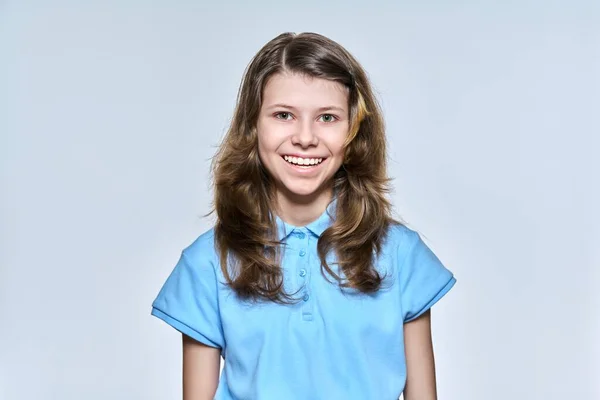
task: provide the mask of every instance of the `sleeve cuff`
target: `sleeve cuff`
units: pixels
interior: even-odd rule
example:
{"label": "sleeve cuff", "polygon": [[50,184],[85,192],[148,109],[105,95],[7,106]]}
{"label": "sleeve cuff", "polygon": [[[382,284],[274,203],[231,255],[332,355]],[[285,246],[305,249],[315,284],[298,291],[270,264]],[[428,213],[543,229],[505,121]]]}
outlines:
{"label": "sleeve cuff", "polygon": [[201,343],[211,347],[220,349],[223,347],[221,345],[211,340],[204,335],[190,327],[184,323],[172,317],[155,307],[152,307],[151,315],[152,315],[162,320],[180,332],[192,338]]}
{"label": "sleeve cuff", "polygon": [[453,287],[456,282],[455,276],[451,276],[450,278],[433,297],[429,302],[416,313],[406,318],[403,322],[409,322],[419,317],[428,310],[436,303]]}

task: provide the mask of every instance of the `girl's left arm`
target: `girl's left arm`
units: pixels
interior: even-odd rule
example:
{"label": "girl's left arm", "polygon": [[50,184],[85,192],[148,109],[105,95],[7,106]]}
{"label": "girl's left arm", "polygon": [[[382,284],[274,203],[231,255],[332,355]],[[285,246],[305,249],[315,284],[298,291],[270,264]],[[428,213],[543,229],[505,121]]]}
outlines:
{"label": "girl's left arm", "polygon": [[419,317],[412,321],[408,322],[404,325],[404,331],[406,362],[407,376],[406,385],[403,394],[405,400],[437,400],[436,380],[433,347],[431,333],[431,311],[429,310]]}

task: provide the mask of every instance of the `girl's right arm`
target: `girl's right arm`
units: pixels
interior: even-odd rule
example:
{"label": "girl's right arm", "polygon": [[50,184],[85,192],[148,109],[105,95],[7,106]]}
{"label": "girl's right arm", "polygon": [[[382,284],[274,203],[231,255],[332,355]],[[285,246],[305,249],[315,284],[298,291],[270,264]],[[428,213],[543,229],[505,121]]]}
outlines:
{"label": "girl's right arm", "polygon": [[183,361],[183,400],[212,400],[216,392],[219,380],[220,364],[220,349],[204,345],[182,333]]}

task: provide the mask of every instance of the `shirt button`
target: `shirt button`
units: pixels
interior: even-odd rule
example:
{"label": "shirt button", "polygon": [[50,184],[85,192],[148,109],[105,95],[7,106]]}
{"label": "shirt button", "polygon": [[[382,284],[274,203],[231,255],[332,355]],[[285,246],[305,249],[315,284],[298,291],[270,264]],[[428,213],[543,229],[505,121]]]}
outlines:
{"label": "shirt button", "polygon": [[306,272],[307,273],[305,269],[301,269],[299,275],[302,277],[306,276]]}
{"label": "shirt button", "polygon": [[303,301],[305,302],[309,300],[309,295],[307,294],[306,293],[303,297]]}
{"label": "shirt button", "polygon": [[299,253],[299,254],[301,257],[305,256],[306,253],[305,250],[301,250]]}
{"label": "shirt button", "polygon": [[298,234],[298,238],[303,239],[304,239],[306,235],[304,234],[306,233],[300,232]]}

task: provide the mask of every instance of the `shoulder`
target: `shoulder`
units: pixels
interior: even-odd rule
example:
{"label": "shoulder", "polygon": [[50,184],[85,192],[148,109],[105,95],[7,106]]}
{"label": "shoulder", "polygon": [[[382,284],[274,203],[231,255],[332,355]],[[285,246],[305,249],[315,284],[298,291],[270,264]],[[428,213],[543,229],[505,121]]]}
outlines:
{"label": "shoulder", "polygon": [[453,286],[456,280],[451,272],[424,241],[418,232],[403,225],[398,224],[390,228],[389,238],[394,247],[393,249],[398,276],[398,282],[401,297],[404,322],[412,321],[421,315],[446,294]]}
{"label": "shoulder", "polygon": [[386,243],[390,248],[390,251],[396,251],[400,257],[403,254],[407,254],[421,239],[420,235],[414,230],[401,223],[395,222],[390,225],[388,232]]}
{"label": "shoulder", "polygon": [[214,227],[213,227],[201,233],[194,241],[182,250],[182,257],[192,266],[211,265],[218,264],[218,254],[216,247],[214,232]]}

